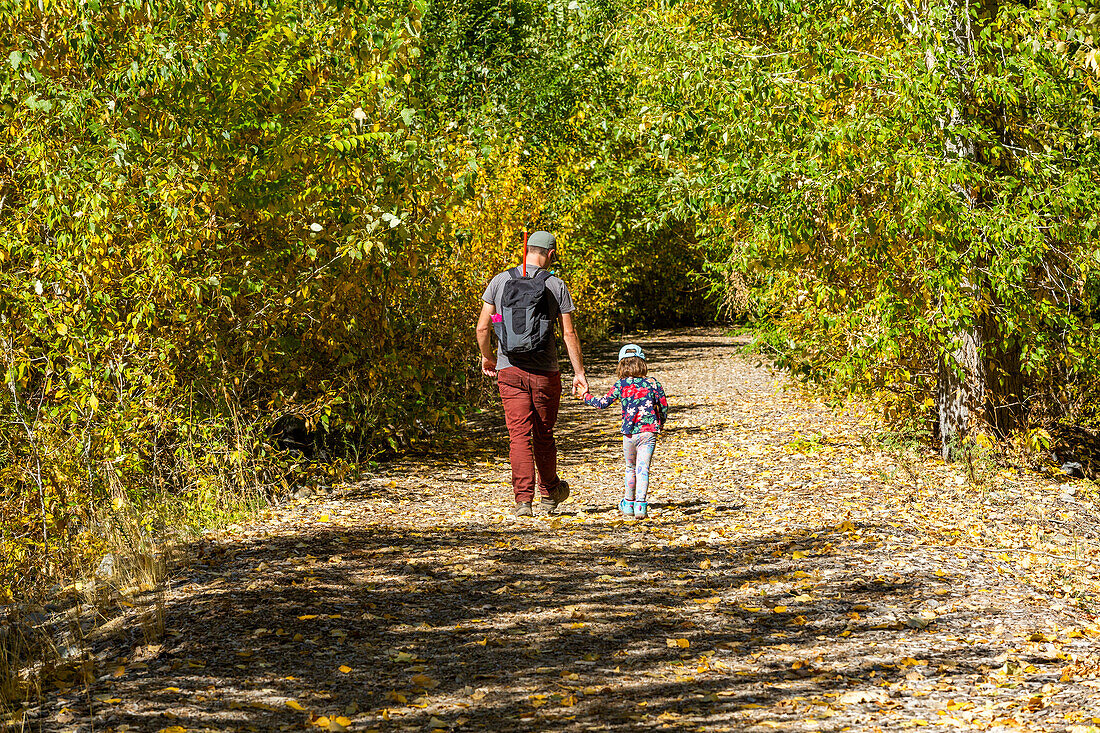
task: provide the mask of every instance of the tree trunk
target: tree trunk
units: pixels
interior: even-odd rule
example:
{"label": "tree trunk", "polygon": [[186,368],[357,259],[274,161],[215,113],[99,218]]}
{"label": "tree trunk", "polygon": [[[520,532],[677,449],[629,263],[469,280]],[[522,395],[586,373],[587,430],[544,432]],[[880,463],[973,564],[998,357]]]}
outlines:
{"label": "tree trunk", "polygon": [[[975,324],[955,331],[954,338],[958,346],[952,353],[941,355],[938,367],[936,395],[941,452],[945,460],[953,459],[958,449],[975,429],[986,424],[987,378],[984,329]],[[951,50],[947,54],[942,46],[930,45],[926,60],[929,69],[946,62],[947,72],[956,79],[957,98],[952,101],[950,116],[939,120],[945,132],[944,152],[946,160],[977,160],[977,148],[974,140],[955,131],[968,121],[964,112],[970,92],[970,77],[975,63],[974,36],[971,21],[969,0],[946,0],[942,30],[931,29],[933,38],[940,38]],[[981,286],[977,270],[978,262],[974,262],[959,286],[971,289],[976,293]],[[955,191],[970,209],[975,206],[974,194],[958,184]]]}
{"label": "tree trunk", "polygon": [[941,454],[945,460],[952,460],[961,444],[976,423],[984,422],[984,406],[986,398],[986,373],[982,350],[981,334],[977,328],[961,333],[962,345],[953,352],[941,358],[938,371],[936,397],[939,433],[941,440]]}

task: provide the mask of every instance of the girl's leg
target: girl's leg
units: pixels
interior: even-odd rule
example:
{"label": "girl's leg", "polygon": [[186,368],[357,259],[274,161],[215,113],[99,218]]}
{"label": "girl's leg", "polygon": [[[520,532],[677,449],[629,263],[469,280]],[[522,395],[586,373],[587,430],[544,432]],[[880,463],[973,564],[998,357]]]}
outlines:
{"label": "girl's leg", "polygon": [[633,436],[623,435],[623,448],[625,467],[625,486],[624,501],[632,502],[635,498],[636,484],[636,456],[637,452],[634,443]]}
{"label": "girl's leg", "polygon": [[634,497],[638,502],[646,502],[649,480],[649,468],[656,444],[656,433],[647,432],[636,435],[633,442],[636,450],[635,467],[636,483]]}

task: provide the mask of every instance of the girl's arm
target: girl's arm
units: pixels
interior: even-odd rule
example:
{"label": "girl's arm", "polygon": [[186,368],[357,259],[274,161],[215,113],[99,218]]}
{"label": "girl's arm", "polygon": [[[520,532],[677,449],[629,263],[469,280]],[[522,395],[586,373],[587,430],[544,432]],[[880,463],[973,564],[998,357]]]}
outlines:
{"label": "girl's arm", "polygon": [[654,383],[656,387],[657,395],[656,407],[659,423],[662,427],[667,419],[668,407],[667,399],[662,386],[658,380],[654,378]]}
{"label": "girl's arm", "polygon": [[621,398],[621,386],[620,382],[616,382],[610,390],[601,398],[597,398],[589,393],[584,394],[583,401],[589,405],[601,409],[605,409],[611,405],[615,400]]}

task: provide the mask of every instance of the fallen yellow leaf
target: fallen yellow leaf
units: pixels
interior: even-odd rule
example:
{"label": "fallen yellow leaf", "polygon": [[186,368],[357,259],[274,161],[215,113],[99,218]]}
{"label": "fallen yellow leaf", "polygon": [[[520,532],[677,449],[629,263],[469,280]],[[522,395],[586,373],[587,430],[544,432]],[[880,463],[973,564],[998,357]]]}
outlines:
{"label": "fallen yellow leaf", "polygon": [[346,665],[342,665],[339,667],[339,671],[346,674],[351,672],[352,668]]}
{"label": "fallen yellow leaf", "polygon": [[284,702],[286,706],[298,711],[306,711],[306,708],[303,707],[296,701],[292,699]]}
{"label": "fallen yellow leaf", "polygon": [[429,676],[424,674],[418,674],[411,677],[411,682],[416,686],[427,689],[431,689],[437,687],[440,683]]}

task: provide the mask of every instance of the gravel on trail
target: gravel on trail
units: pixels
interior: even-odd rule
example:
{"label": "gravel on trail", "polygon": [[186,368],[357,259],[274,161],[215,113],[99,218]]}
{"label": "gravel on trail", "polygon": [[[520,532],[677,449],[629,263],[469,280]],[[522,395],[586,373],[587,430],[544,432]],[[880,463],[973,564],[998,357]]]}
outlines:
{"label": "gravel on trail", "polygon": [[[869,414],[824,407],[743,349],[747,341],[712,328],[634,334],[670,397],[671,417],[654,455],[649,519],[625,520],[617,512],[622,476],[617,408],[599,412],[565,396],[558,429],[560,468],[574,494],[556,516],[513,517],[505,433],[499,408],[491,406],[470,421],[469,434],[445,455],[401,459],[346,487],[296,498],[249,525],[233,527],[194,546],[190,562],[173,570],[164,597],[165,635],[150,641],[135,618],[95,644],[96,670],[92,685],[48,691],[26,719],[25,730],[71,731],[422,730],[493,731],[535,730],[870,731],[921,728],[961,730],[1100,731],[1100,651],[1095,601],[1100,569],[1095,504],[1075,498],[1075,485],[991,465],[946,465],[929,449],[913,449],[878,439]],[[595,394],[611,386],[618,343],[590,353],[589,375]]]}

